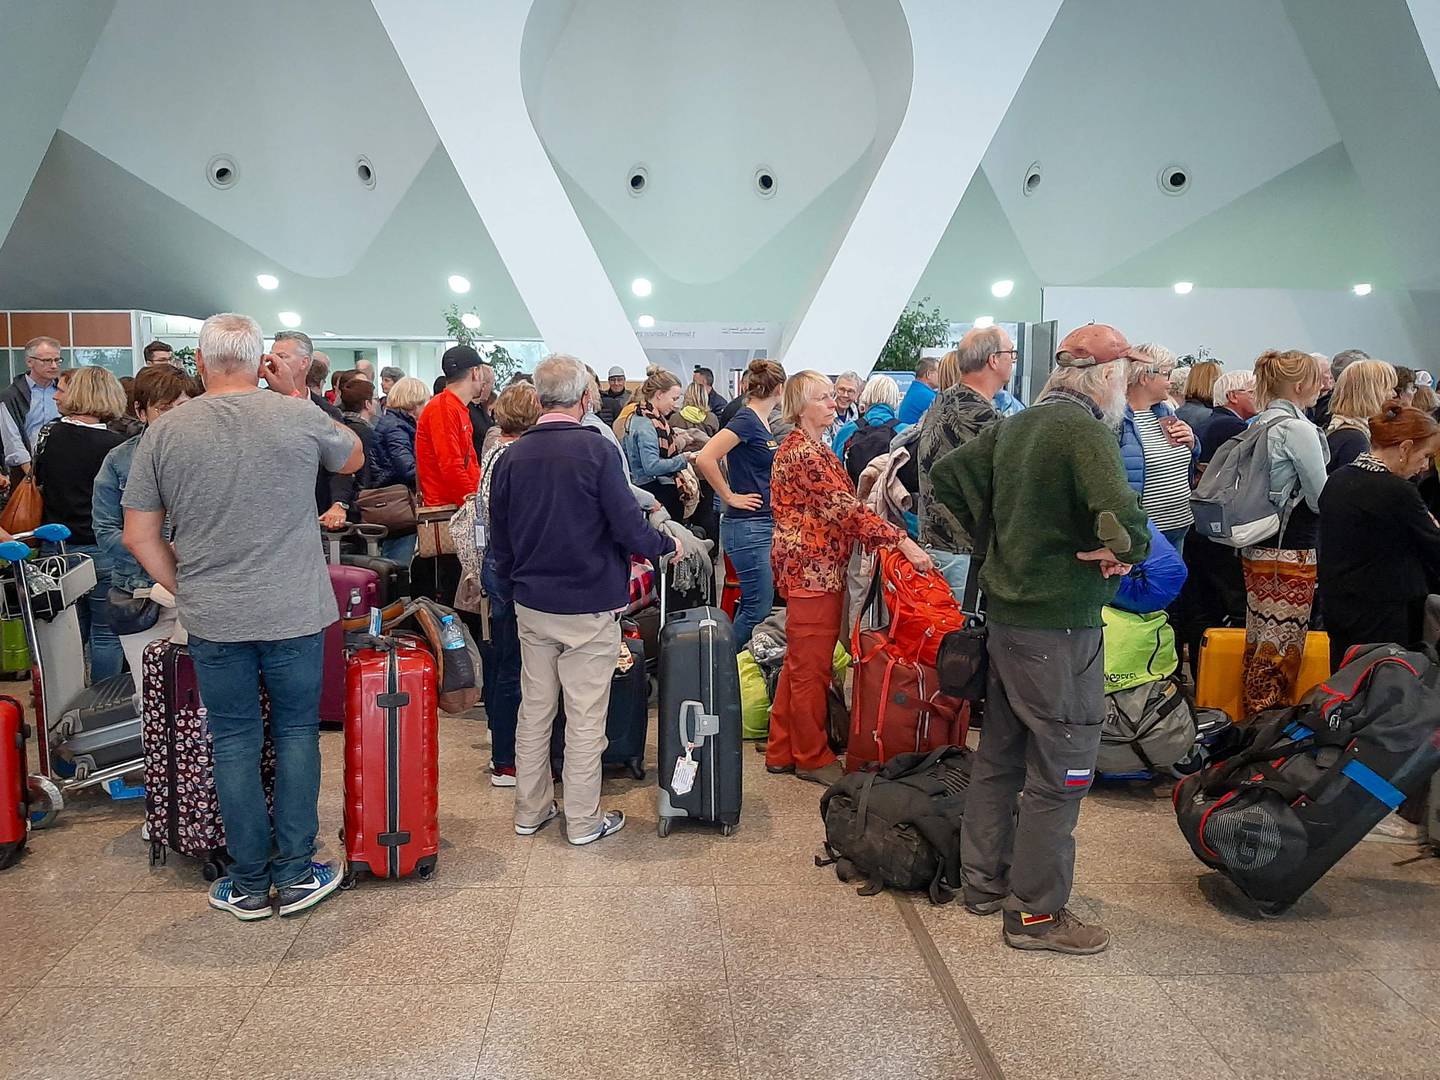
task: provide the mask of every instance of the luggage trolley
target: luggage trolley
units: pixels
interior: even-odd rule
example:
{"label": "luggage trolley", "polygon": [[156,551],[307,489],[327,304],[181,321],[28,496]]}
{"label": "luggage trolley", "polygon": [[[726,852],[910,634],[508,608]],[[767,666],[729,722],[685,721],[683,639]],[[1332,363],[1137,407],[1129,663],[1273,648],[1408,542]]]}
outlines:
{"label": "luggage trolley", "polygon": [[[79,627],[74,605],[84,601],[97,582],[93,562],[88,555],[66,552],[63,545],[71,533],[64,525],[47,524],[0,544],[0,568],[10,569],[8,576],[0,569],[0,601],[5,617],[21,619],[32,658],[32,677],[38,769],[29,778],[33,827],[49,826],[64,806],[64,792],[102,786],[114,797],[133,797],[134,788],[122,788],[123,777],[144,774],[143,754],[122,754],[122,759],[95,768],[77,760],[72,775],[66,775],[56,758],[57,746],[83,751],[88,740],[119,728],[125,739],[109,745],[131,747],[129,724],[134,723],[133,746],[138,747],[139,717],[95,731],[61,732],[58,726],[67,709],[112,695],[111,679],[87,689],[83,661],[77,665],[52,662],[67,637],[78,641]],[[31,544],[58,544],[59,554],[35,555]]]}

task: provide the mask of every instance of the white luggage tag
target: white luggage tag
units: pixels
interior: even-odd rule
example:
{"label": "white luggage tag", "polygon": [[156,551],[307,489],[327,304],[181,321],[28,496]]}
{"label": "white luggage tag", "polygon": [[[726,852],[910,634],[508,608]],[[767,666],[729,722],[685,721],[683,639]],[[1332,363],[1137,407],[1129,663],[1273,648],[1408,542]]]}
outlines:
{"label": "white luggage tag", "polygon": [[677,759],[671,782],[671,790],[674,795],[681,796],[688,794],[693,788],[697,772],[698,764],[691,755],[691,748],[687,746],[686,753]]}

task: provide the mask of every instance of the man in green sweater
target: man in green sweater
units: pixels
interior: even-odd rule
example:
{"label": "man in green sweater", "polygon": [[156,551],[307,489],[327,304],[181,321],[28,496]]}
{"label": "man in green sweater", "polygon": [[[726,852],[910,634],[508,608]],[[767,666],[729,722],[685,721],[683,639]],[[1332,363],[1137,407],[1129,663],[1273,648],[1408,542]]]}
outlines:
{"label": "man in green sweater", "polygon": [[968,791],[962,850],[965,904],[976,915],[1004,912],[1004,940],[1014,948],[1097,954],[1109,945],[1109,931],[1082,923],[1066,909],[1073,882],[1074,826],[1094,775],[1104,711],[1102,607],[1114,597],[1120,575],[1148,554],[1149,530],[1135,493],[1127,484],[1115,431],[1124,413],[1130,344],[1116,329],[1093,323],[1068,335],[1057,352],[1057,367],[1035,407],[991,426],[935,464],[930,478],[934,495],[975,540],[989,622],[986,720]]}

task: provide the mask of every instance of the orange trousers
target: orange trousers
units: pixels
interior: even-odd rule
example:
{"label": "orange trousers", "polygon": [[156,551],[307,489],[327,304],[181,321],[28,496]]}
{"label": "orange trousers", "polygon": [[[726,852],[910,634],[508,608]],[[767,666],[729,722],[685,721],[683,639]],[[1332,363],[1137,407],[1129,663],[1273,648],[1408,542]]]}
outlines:
{"label": "orange trousers", "polygon": [[836,760],[826,737],[827,689],[833,677],[833,655],[839,633],[844,592],[812,596],[787,596],[786,651],[771,711],[766,763],[775,767],[795,766],[799,770],[816,770]]}

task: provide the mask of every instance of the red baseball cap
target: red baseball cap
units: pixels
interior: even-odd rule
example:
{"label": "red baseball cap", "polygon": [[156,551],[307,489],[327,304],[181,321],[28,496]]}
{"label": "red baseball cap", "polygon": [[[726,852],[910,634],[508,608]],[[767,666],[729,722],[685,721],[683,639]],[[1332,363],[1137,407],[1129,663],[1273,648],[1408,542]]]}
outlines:
{"label": "red baseball cap", "polygon": [[1056,354],[1057,365],[1064,367],[1089,367],[1124,359],[1142,359],[1133,354],[1132,348],[1123,334],[1112,326],[1092,323],[1074,330],[1062,340]]}

